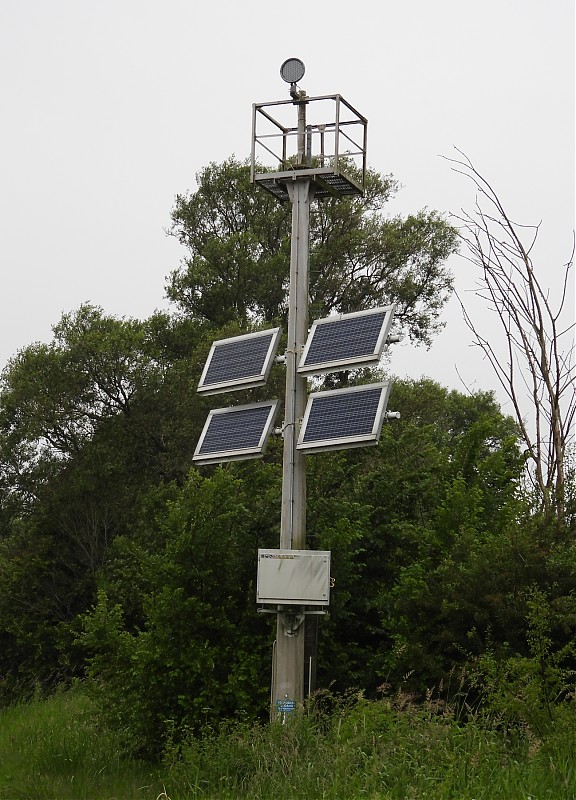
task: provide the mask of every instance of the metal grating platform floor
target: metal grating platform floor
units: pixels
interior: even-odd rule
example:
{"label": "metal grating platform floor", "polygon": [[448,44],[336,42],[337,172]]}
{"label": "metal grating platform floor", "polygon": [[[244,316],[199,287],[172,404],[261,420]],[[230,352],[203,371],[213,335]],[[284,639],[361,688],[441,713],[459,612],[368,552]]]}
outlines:
{"label": "metal grating platform floor", "polygon": [[312,182],[315,198],[337,197],[363,194],[363,190],[354,179],[342,173],[330,171],[303,170],[299,172],[263,173],[255,175],[255,181],[275,197],[282,202],[289,199],[287,183],[295,178],[308,178]]}

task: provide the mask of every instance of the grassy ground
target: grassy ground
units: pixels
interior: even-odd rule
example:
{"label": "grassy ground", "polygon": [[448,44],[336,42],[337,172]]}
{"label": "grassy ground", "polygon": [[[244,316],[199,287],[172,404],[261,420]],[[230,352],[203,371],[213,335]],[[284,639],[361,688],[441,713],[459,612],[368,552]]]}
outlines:
{"label": "grassy ground", "polygon": [[92,703],[82,692],[76,691],[57,694],[45,700],[38,700],[0,710],[0,797],[12,800],[124,800],[157,798],[163,788],[157,770],[124,756],[119,737],[97,728]]}
{"label": "grassy ground", "polygon": [[324,716],[311,716],[284,726],[232,725],[199,741],[194,740],[169,750],[164,765],[153,766],[131,759],[123,752],[119,736],[97,728],[91,703],[79,689],[0,711],[0,797],[15,800],[167,800],[301,800],[574,800],[576,796],[576,713],[573,706],[564,707],[545,735],[538,736],[528,728],[506,733],[475,720],[460,725],[447,710],[437,707],[399,707],[387,700],[374,703],[361,700]]}

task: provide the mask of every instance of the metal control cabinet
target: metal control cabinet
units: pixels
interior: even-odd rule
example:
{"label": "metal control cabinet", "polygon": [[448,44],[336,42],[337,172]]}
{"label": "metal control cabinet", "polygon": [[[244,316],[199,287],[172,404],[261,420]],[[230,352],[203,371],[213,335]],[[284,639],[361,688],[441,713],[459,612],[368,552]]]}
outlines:
{"label": "metal control cabinet", "polygon": [[273,549],[258,549],[257,602],[262,604],[283,605],[308,605],[325,606],[329,605],[330,583],[330,551],[287,550]]}

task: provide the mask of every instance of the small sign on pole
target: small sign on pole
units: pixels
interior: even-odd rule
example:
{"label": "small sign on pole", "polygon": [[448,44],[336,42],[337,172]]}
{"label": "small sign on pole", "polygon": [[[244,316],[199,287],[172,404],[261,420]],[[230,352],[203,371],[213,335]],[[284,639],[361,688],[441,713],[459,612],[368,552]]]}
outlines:
{"label": "small sign on pole", "polygon": [[282,700],[276,700],[276,709],[278,713],[284,714],[294,712],[296,708],[296,701],[289,699]]}

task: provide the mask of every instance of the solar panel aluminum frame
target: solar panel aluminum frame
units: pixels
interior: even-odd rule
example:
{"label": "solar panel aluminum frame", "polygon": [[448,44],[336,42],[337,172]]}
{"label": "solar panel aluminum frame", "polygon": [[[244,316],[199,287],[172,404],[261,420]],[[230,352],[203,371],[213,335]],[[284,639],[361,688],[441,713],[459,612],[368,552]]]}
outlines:
{"label": "solar panel aluminum frame", "polygon": [[[206,421],[195,450],[192,460],[200,465],[206,465],[236,460],[244,460],[263,456],[267,442],[272,430],[279,402],[278,400],[251,403],[244,405],[211,410]],[[257,443],[251,447],[225,449],[203,453],[201,451],[212,421],[216,416],[263,407],[268,405],[270,408]]]}
{"label": "solar panel aluminum frame", "polygon": [[[389,335],[394,315],[395,305],[385,306],[316,320],[312,325],[298,367],[298,373],[305,375],[316,375],[348,369],[355,369],[367,366],[373,366],[378,363]],[[385,316],[380,329],[376,343],[372,351],[361,354],[329,361],[322,361],[309,364],[305,362],[314,343],[314,337],[317,331],[321,326],[328,325],[344,320],[364,317],[370,315],[380,314],[384,312]]]}
{"label": "solar panel aluminum frame", "polygon": [[[345,449],[378,444],[385,415],[391,386],[390,381],[376,383],[335,390],[314,393],[309,395],[299,434],[297,445],[298,450],[310,453],[339,449]],[[350,395],[356,393],[366,392],[375,389],[380,389],[380,394],[371,429],[368,433],[361,434],[354,436],[334,436],[329,439],[317,439],[306,443],[305,438],[310,417],[312,413],[315,400],[338,395]]]}
{"label": "solar panel aluminum frame", "polygon": [[[280,337],[281,329],[277,327],[225,339],[213,341],[197,389],[198,393],[208,395],[251,388],[264,385],[268,378]],[[236,342],[248,341],[264,337],[270,337],[269,346],[263,359],[260,370],[256,373],[226,380],[222,380],[211,383],[206,383],[214,356],[217,352],[218,347]]]}

